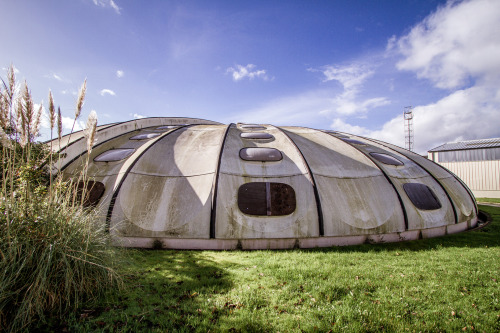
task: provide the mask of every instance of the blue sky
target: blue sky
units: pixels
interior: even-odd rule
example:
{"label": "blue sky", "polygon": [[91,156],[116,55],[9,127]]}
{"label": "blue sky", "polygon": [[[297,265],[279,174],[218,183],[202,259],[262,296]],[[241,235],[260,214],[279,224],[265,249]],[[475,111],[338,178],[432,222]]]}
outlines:
{"label": "blue sky", "polygon": [[320,129],[334,129],[381,139],[404,147],[403,111],[405,106],[414,106],[415,150],[422,153],[442,143],[468,139],[500,137],[500,0],[446,1],[183,1],[91,0],[0,0],[0,67],[5,78],[5,69],[12,63],[16,66],[18,79],[27,80],[36,101],[47,103],[48,89],[52,91],[56,104],[60,105],[69,129],[77,92],[86,77],[88,90],[80,127],[92,109],[97,112],[100,124],[123,121],[146,116],[182,116],[209,119],[224,123],[249,122],[304,126]]}

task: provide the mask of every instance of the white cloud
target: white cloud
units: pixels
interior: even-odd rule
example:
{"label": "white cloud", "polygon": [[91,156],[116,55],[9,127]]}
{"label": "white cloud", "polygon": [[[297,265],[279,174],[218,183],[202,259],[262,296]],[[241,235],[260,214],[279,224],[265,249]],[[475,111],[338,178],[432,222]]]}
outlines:
{"label": "white cloud", "polygon": [[339,118],[335,118],[331,125],[331,128],[336,130],[337,131],[348,133],[356,135],[368,136],[371,134],[369,130],[363,127],[346,123],[343,119]]}
{"label": "white cloud", "polygon": [[122,70],[118,70],[116,71],[116,75],[118,78],[122,78],[124,75],[124,71]]}
{"label": "white cloud", "polygon": [[306,123],[318,116],[322,110],[331,108],[331,93],[327,90],[320,90],[316,91],[311,91],[296,95],[278,98],[256,108],[244,111],[233,116],[227,119],[227,122],[237,122],[241,121],[246,122],[266,123],[294,125]]}
{"label": "white cloud", "polygon": [[73,127],[73,122],[74,124],[74,132],[82,130],[85,128],[85,124],[83,121],[79,121],[77,120],[75,124],[74,122],[74,118],[63,116],[62,117],[62,122],[64,133],[69,133]]}
{"label": "white cloud", "polygon": [[340,83],[343,87],[343,92],[333,97],[332,98],[330,107],[322,111],[323,115],[336,114],[345,115],[362,114],[374,108],[390,104],[390,101],[385,97],[376,97],[359,100],[359,95],[365,81],[375,73],[374,69],[367,65],[359,63],[354,63],[349,65],[343,66],[328,65],[323,67],[319,70],[315,69],[308,69],[309,71],[316,72],[320,71],[324,76],[323,82],[336,81]]}
{"label": "white cloud", "polygon": [[[334,80],[340,82],[346,90],[356,89],[363,84],[366,80],[368,78],[374,74],[374,70],[366,65],[356,63],[345,66],[338,66],[332,65],[324,66],[321,71],[325,75],[324,82]],[[318,71],[313,69],[308,69],[311,71]]]}
{"label": "white cloud", "polygon": [[450,89],[463,87],[470,84],[475,79],[486,80],[493,76],[497,80],[500,69],[500,0],[476,0],[472,1],[450,1],[412,29],[408,34],[397,41],[391,40],[389,47],[397,47],[400,53],[404,55],[404,59],[397,64],[398,69],[414,71],[419,77],[431,80],[436,87]]}
{"label": "white cloud", "polygon": [[105,8],[111,8],[118,14],[122,13],[121,12],[121,8],[113,1],[115,0],[93,0],[93,3],[97,6]]}
{"label": "white cloud", "polygon": [[[464,140],[496,137],[500,136],[500,130],[498,126],[498,120],[500,116],[500,92],[496,89],[486,89],[482,87],[475,87],[467,89],[458,90],[434,103],[415,107],[413,111],[414,141],[415,151],[423,154],[430,149],[446,142],[452,142]],[[336,118],[331,125],[332,129],[375,138],[404,147],[404,126],[402,111],[401,114],[388,121],[378,130],[370,130],[366,128],[348,124]]]}
{"label": "white cloud", "polygon": [[[449,90],[449,94],[432,103],[415,106],[413,123],[415,152],[422,153],[443,143],[464,140],[496,137],[500,136],[499,120],[500,116],[500,2],[487,0],[460,1],[451,1],[411,29],[408,34],[399,38],[393,37],[389,39],[387,47],[388,53],[396,52],[404,56],[397,64],[397,69],[415,72],[419,78],[430,80],[434,86]],[[366,128],[349,124],[339,119],[333,121],[331,127],[338,130],[380,139],[404,147],[404,125],[402,113],[388,121],[378,130],[370,130]]]}
{"label": "white cloud", "polygon": [[[63,135],[64,134],[68,134],[71,130],[73,126],[74,120],[74,118],[70,117],[62,116]],[[46,129],[50,129],[50,125],[49,116],[48,112],[45,107],[42,107],[41,127]],[[75,123],[74,128],[74,132],[79,131],[84,129],[85,127],[85,122],[81,120],[77,120]],[[57,119],[56,122],[54,132],[57,132]],[[37,109],[40,105],[36,105]],[[49,136],[50,138],[50,133]]]}
{"label": "white cloud", "polygon": [[61,82],[65,81],[62,77],[54,73],[47,75],[44,76],[51,79],[54,79]]}
{"label": "white cloud", "polygon": [[330,87],[312,90],[299,94],[277,98],[260,106],[237,114],[226,120],[230,122],[242,121],[246,122],[269,123],[292,125],[318,123],[318,119],[329,119],[336,116],[352,116],[363,117],[371,109],[390,104],[389,100],[385,97],[361,98],[359,96],[363,84],[374,72],[369,66],[360,64],[352,64],[345,66],[325,66],[320,69],[307,69],[312,72],[320,72],[324,75],[323,82],[338,81],[343,87],[340,92],[336,92],[334,88]]}
{"label": "white cloud", "polygon": [[434,103],[414,107],[415,147],[417,151],[424,151],[443,143],[460,140],[484,138],[500,136],[500,129],[498,125],[500,117],[500,2],[495,0],[474,0],[461,2],[451,1],[418,24],[406,35],[397,40],[391,39],[388,46],[394,48],[404,57],[397,65],[398,69],[414,71],[421,78],[429,79],[436,87],[450,89],[450,94]]}
{"label": "white cloud", "polygon": [[103,89],[100,91],[100,95],[103,96],[107,94],[113,96],[117,95],[115,93],[115,92],[109,89]]}
{"label": "white cloud", "polygon": [[253,70],[256,66],[253,64],[249,64],[245,66],[240,65],[236,65],[236,68],[230,67],[226,69],[226,73],[231,73],[234,81],[239,81],[245,78],[250,78],[248,79],[253,80],[255,78],[260,78],[266,81],[270,79],[267,74],[266,70]]}
{"label": "white cloud", "polygon": [[146,118],[146,116],[135,113],[132,115],[134,119],[137,119]]}

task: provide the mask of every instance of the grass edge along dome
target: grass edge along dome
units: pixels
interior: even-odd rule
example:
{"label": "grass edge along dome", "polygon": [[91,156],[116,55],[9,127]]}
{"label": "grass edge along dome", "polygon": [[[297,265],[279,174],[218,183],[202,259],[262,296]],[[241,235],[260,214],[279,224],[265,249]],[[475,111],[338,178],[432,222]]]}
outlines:
{"label": "grass edge along dome", "polygon": [[323,247],[369,243],[392,242],[433,237],[464,231],[477,225],[477,206],[473,195],[464,183],[452,173],[435,163],[415,153],[385,142],[340,132],[288,126],[278,127],[267,124],[222,124],[204,119],[156,117],[98,126],[92,156],[87,156],[86,141],[81,131],[54,141],[53,147],[61,147],[62,159],[53,167],[66,178],[77,179],[87,158],[90,162],[88,170],[90,192],[87,204],[96,206],[101,212],[101,223],[106,224],[115,244],[120,246],[145,248],[158,247],[181,249],[274,249]]}

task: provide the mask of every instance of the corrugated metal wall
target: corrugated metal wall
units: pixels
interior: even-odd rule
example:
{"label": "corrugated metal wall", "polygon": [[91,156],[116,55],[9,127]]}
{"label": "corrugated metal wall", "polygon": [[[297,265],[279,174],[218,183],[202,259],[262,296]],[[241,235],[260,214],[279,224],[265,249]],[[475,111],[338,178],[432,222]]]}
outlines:
{"label": "corrugated metal wall", "polygon": [[[476,197],[500,198],[500,160],[464,162],[453,162],[445,163],[438,160],[437,162],[454,173],[464,181]],[[429,159],[432,159],[432,153],[429,153]]]}

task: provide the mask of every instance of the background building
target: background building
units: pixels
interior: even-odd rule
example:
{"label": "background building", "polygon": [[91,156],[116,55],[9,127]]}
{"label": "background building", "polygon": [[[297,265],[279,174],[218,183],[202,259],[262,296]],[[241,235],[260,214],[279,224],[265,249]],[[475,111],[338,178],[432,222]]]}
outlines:
{"label": "background building", "polygon": [[428,151],[428,158],[436,162],[450,170],[463,180],[477,198],[483,197],[494,198],[500,198],[500,138],[464,141],[444,144]]}

